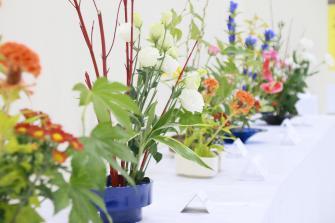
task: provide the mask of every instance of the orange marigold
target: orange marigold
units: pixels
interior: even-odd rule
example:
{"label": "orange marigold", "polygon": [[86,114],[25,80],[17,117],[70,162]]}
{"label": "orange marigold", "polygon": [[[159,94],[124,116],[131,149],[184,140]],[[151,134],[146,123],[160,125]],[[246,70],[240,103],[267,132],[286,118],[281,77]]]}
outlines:
{"label": "orange marigold", "polygon": [[245,91],[241,90],[240,90],[236,92],[236,93],[232,103],[231,104],[231,108],[235,114],[240,115],[247,115],[254,106],[255,104],[255,100],[253,96],[249,93]]}
{"label": "orange marigold", "polygon": [[204,80],[203,83],[204,87],[206,88],[207,94],[211,94],[216,93],[214,92],[218,89],[219,85],[218,81],[216,79],[212,78],[208,78]]}
{"label": "orange marigold", "polygon": [[52,157],[55,162],[59,164],[61,164],[65,162],[68,157],[66,153],[65,152],[61,152],[55,149],[52,152]]}
{"label": "orange marigold", "polygon": [[18,123],[15,127],[15,129],[16,133],[21,134],[27,134],[28,132],[29,127],[30,129],[30,124],[26,123]]}
{"label": "orange marigold", "polygon": [[28,130],[28,134],[34,138],[42,140],[40,139],[44,139],[45,135],[47,134],[45,130],[37,126],[34,126],[32,124]]}
{"label": "orange marigold", "polygon": [[38,77],[41,71],[41,67],[39,57],[36,53],[27,47],[25,45],[13,42],[8,42],[0,45],[0,53],[4,58],[0,63],[6,68],[7,78],[7,83],[14,85],[20,83],[21,79],[21,72],[27,72],[32,74],[33,76]]}

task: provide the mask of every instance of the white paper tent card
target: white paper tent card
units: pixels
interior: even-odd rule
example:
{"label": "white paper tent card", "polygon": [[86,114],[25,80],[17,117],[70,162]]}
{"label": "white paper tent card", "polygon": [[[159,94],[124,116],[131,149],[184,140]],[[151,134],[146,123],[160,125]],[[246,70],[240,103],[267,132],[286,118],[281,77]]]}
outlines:
{"label": "white paper tent card", "polygon": [[293,126],[291,121],[289,119],[285,119],[282,125],[283,128],[285,128],[284,136],[282,140],[282,145],[297,145],[301,143],[302,142],[302,138],[301,137],[294,126]]}
{"label": "white paper tent card", "polygon": [[229,155],[229,157],[247,157],[248,155],[248,151],[244,143],[243,143],[239,138],[235,140],[233,144],[228,147],[230,148],[225,148],[225,150]]}
{"label": "white paper tent card", "polygon": [[257,156],[253,157],[248,157],[247,159],[247,163],[240,177],[240,180],[245,181],[264,181],[266,178],[268,174],[268,172],[262,163],[262,159],[261,156]]}
{"label": "white paper tent card", "polygon": [[209,208],[210,210],[209,204],[209,200],[205,192],[196,192],[191,195],[184,206],[183,207],[180,212],[182,213],[203,214],[208,214],[210,213]]}

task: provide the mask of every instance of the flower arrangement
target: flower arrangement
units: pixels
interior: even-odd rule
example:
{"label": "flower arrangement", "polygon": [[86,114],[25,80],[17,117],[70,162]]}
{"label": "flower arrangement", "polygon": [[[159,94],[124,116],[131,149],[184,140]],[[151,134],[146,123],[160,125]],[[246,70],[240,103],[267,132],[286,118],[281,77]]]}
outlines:
{"label": "flower arrangement", "polygon": [[[227,22],[228,36],[228,44],[220,40],[217,40],[217,46],[213,45],[209,46],[208,51],[209,57],[208,61],[214,60],[213,63],[208,65],[210,71],[219,82],[220,87],[217,94],[213,99],[212,105],[215,104],[222,104],[222,110],[216,115],[223,114],[230,119],[230,124],[235,127],[248,127],[252,116],[258,112],[259,108],[259,103],[253,95],[253,90],[246,84],[252,80],[257,78],[257,73],[251,67],[257,67],[256,59],[258,56],[256,48],[257,38],[251,35],[248,36],[244,42],[243,42],[237,29],[236,17],[237,15],[238,4],[234,1],[230,1],[229,14]],[[264,44],[270,40],[266,39]]]}
{"label": "flower arrangement", "polygon": [[[115,187],[142,183],[147,180],[145,173],[149,163],[153,159],[157,162],[161,161],[162,155],[158,150],[158,143],[162,143],[170,147],[182,156],[196,162],[201,165],[206,166],[195,153],[183,144],[165,135],[177,126],[176,115],[180,109],[177,106],[177,100],[183,101],[187,92],[183,91],[182,80],[188,62],[197,44],[195,43],[183,66],[179,66],[176,43],[182,36],[182,31],[177,27],[183,18],[173,10],[162,14],[161,21],[152,25],[146,43],[142,44],[142,29],[143,23],[139,14],[134,11],[134,1],[123,0],[119,2],[119,8],[123,5],[125,16],[124,23],[119,25],[119,12],[117,15],[114,38],[118,34],[125,43],[126,61],[125,71],[126,81],[126,86],[115,82],[110,82],[107,78],[109,71],[107,64],[108,52],[105,41],[102,14],[95,3],[100,29],[102,52],[102,69],[98,68],[91,41],[88,34],[79,1],[73,0],[71,2],[77,13],[83,35],[90,53],[94,70],[97,80],[92,84],[88,72],[85,73],[86,86],[82,84],[77,84],[74,89],[80,92],[80,105],[86,107],[92,104],[99,123],[89,137],[85,137],[83,141],[85,146],[91,150],[98,151],[111,165],[108,185]],[[158,100],[157,95],[159,83],[164,80],[173,81],[171,93],[161,114],[157,115],[156,109]],[[102,166],[104,161],[100,160]]]}
{"label": "flower arrangement", "polygon": [[64,131],[61,125],[53,123],[47,114],[26,109],[21,110],[20,114],[11,115],[11,105],[20,98],[22,91],[29,95],[33,94],[30,87],[22,78],[25,73],[30,74],[37,78],[40,74],[41,68],[38,55],[25,45],[13,42],[0,44],[1,63],[1,73],[5,76],[0,81],[0,94],[2,98],[0,114],[0,174],[1,178],[0,187],[0,221],[13,223],[22,222],[45,222],[36,209],[47,199],[53,202],[56,213],[72,204],[69,222],[78,222],[76,217],[80,211],[86,212],[85,217],[79,222],[100,222],[98,214],[92,201],[104,211],[105,209],[99,197],[90,190],[99,187],[89,179],[83,178],[83,172],[95,167],[88,167],[79,163],[83,149],[83,145],[79,139]]}
{"label": "flower arrangement", "polygon": [[263,83],[261,83],[260,87],[263,91],[262,98],[264,106],[262,110],[266,112],[272,112],[276,115],[283,117],[288,116],[286,115],[293,116],[298,115],[296,105],[299,99],[299,94],[306,92],[307,84],[306,82],[309,77],[318,73],[317,68],[326,63],[330,66],[332,66],[332,58],[326,55],[324,60],[319,65],[315,66],[315,56],[309,52],[313,46],[313,41],[303,38],[300,42],[300,47],[293,51],[291,55],[285,60],[280,58],[279,52],[275,49],[271,48],[263,53],[264,62],[263,67]]}

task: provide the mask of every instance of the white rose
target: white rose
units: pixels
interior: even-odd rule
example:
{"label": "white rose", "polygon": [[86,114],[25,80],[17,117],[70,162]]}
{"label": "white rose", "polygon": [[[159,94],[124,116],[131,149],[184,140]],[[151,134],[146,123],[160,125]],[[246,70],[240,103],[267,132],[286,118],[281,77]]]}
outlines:
{"label": "white rose", "polygon": [[136,28],[140,29],[142,26],[143,22],[140,14],[135,12],[134,15],[134,24]]}
{"label": "white rose", "polygon": [[155,23],[157,24],[153,24],[150,28],[150,35],[151,39],[155,41],[159,39],[160,37],[164,35],[165,30],[164,26],[160,23]]}
{"label": "white rose", "polygon": [[[131,23],[124,23],[120,25],[118,29],[118,32],[121,38],[126,42],[130,42],[131,40]],[[134,28],[133,31],[133,41],[136,41],[138,39],[139,33],[138,29]]]}
{"label": "white rose", "polygon": [[168,32],[164,35],[166,36],[162,35],[158,41],[158,45],[159,49],[161,47],[162,49],[167,51],[169,49],[174,46],[174,39],[172,35]]}
{"label": "white rose", "polygon": [[161,22],[163,24],[166,26],[170,24],[172,21],[172,19],[173,15],[171,11],[167,11],[167,12],[162,13]]}
{"label": "white rose", "polygon": [[204,104],[204,100],[201,94],[196,90],[184,89],[181,94],[179,99],[183,108],[193,113],[194,112],[202,112],[203,110]]}
{"label": "white rose", "polygon": [[173,75],[178,69],[180,66],[180,65],[177,60],[173,59],[171,56],[167,55],[166,55],[162,64],[162,69],[165,73],[169,75]]}
{"label": "white rose", "polygon": [[303,49],[310,50],[314,47],[314,42],[311,40],[306,38],[302,38],[300,41],[300,44]]}
{"label": "white rose", "polygon": [[139,53],[138,58],[139,62],[142,67],[151,67],[156,65],[158,61],[160,54],[159,56],[159,51],[155,48],[151,47],[148,47],[141,49]]}
{"label": "white rose", "polygon": [[171,47],[167,52],[167,54],[175,59],[177,59],[179,55],[178,49],[175,47]]}
{"label": "white rose", "polygon": [[198,90],[198,89],[200,86],[201,82],[201,78],[198,72],[194,71],[190,73],[189,73],[184,80],[186,90],[187,89],[191,89]]}
{"label": "white rose", "polygon": [[335,62],[333,56],[331,54],[327,54],[324,56],[324,60],[326,64],[330,67],[334,67],[335,66]]}

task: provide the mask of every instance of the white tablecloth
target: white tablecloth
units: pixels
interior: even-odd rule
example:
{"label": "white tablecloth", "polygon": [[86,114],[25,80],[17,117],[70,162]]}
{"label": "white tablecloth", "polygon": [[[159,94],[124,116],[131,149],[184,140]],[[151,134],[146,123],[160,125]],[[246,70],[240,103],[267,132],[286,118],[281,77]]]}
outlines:
{"label": "white tablecloth", "polygon": [[[224,156],[222,162],[222,171],[217,177],[210,179],[194,179],[176,176],[174,159],[167,156],[157,166],[151,165],[148,175],[154,180],[154,200],[151,206],[144,208],[144,216],[143,223],[202,223],[206,222],[217,223],[335,223],[335,172],[335,147],[332,142],[335,138],[335,117],[328,117],[324,116],[293,120],[294,125],[303,140],[299,145],[282,145],[282,140],[285,132],[283,128],[259,126],[269,131],[254,136],[246,146],[251,157],[260,156],[264,167],[269,174],[264,181],[248,181],[241,179],[241,173],[247,162],[246,158],[228,156]],[[206,193],[208,200],[209,214],[190,213],[180,213],[181,209],[192,195],[199,192]],[[66,222],[68,212],[61,213],[54,217],[50,217],[51,213],[50,204],[46,204],[41,210],[47,218],[49,223],[55,223]]]}

